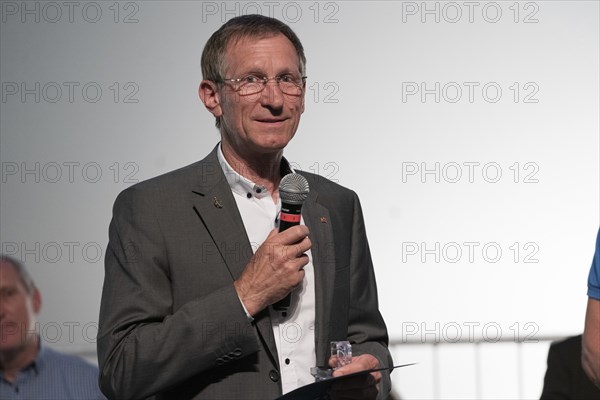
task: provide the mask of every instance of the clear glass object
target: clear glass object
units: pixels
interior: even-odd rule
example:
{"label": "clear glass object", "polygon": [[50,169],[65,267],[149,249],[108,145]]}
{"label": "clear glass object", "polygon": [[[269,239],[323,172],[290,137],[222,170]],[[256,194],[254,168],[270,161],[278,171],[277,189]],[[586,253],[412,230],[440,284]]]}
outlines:
{"label": "clear glass object", "polygon": [[352,348],[349,341],[331,341],[331,356],[335,364],[334,368],[312,367],[310,370],[311,375],[315,377],[315,381],[323,381],[332,378],[333,372],[334,370],[349,364],[352,362]]}
{"label": "clear glass object", "polygon": [[334,359],[335,365],[334,370],[349,364],[352,362],[352,347],[349,341],[331,341],[331,355]]}

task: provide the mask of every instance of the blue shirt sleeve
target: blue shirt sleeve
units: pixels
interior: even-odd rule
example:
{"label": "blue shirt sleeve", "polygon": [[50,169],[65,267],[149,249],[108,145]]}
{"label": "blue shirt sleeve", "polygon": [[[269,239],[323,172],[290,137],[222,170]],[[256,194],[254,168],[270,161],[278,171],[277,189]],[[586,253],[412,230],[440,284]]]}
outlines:
{"label": "blue shirt sleeve", "polygon": [[595,254],[593,259],[591,268],[589,273],[588,282],[588,297],[598,300],[600,300],[600,230],[597,237],[596,245]]}

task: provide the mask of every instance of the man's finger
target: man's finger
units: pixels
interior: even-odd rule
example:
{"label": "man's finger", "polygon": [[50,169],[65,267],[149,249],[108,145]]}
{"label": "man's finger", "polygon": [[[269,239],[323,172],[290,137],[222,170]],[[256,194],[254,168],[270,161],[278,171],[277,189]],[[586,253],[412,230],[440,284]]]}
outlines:
{"label": "man's finger", "polygon": [[282,232],[279,232],[276,238],[271,238],[279,244],[286,245],[290,245],[298,242],[305,238],[309,235],[309,229],[304,225],[296,225],[298,226],[293,226],[289,228]]}

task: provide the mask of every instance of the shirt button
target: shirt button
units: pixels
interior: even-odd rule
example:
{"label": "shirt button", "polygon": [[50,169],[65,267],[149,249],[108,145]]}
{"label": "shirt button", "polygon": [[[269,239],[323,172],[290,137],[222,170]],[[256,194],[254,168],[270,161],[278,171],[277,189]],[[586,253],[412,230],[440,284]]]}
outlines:
{"label": "shirt button", "polygon": [[288,365],[290,364],[290,359],[288,358],[285,359],[285,364]]}
{"label": "shirt button", "polygon": [[256,191],[257,193],[261,193],[262,192],[261,188],[257,188]]}
{"label": "shirt button", "polygon": [[249,191],[247,194],[247,198],[249,199],[252,198],[252,195]]}
{"label": "shirt button", "polygon": [[280,377],[279,373],[275,370],[271,370],[269,373],[269,376],[272,381],[275,382],[279,381]]}

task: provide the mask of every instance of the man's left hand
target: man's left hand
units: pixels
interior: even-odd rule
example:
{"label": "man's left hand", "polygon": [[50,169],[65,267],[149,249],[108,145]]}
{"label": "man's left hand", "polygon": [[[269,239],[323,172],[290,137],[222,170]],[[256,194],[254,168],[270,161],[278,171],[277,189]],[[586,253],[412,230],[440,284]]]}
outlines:
{"label": "man's left hand", "polygon": [[[382,376],[380,372],[372,372],[372,373],[351,378],[340,382],[336,382],[333,386],[330,394],[331,398],[336,400],[347,399],[359,400],[366,399],[376,399],[379,391],[377,385],[381,380]],[[370,354],[365,354],[353,357],[351,363],[339,368],[333,372],[333,377],[337,377],[371,369],[375,369],[380,367],[378,359]],[[335,366],[335,360],[332,356],[329,361],[331,367]]]}

